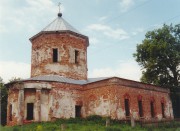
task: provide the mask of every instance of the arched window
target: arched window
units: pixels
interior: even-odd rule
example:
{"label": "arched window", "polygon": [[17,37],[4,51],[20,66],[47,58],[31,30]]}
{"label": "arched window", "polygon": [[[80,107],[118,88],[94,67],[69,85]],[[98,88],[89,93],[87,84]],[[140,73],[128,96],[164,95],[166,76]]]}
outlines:
{"label": "arched window", "polygon": [[150,105],[151,117],[154,118],[155,116],[155,109],[154,105],[155,101],[153,97],[151,97],[150,101]]}
{"label": "arched window", "polygon": [[124,95],[124,99],[125,113],[126,117],[129,117],[130,115],[130,107],[129,98],[130,98],[128,94],[127,93]]}
{"label": "arched window", "polygon": [[10,104],[9,107],[9,121],[12,121],[12,104]]}
{"label": "arched window", "polygon": [[162,114],[162,118],[165,118],[165,101],[163,97],[161,100],[161,108]]}
{"label": "arched window", "polygon": [[139,115],[141,117],[143,117],[143,109],[142,100],[142,96],[140,94],[138,97],[138,103]]}

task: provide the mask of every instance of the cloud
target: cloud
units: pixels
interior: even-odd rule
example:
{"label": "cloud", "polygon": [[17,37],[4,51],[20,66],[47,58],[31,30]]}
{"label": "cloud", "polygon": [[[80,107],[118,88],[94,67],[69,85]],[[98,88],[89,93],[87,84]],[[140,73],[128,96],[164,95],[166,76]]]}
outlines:
{"label": "cloud", "polygon": [[141,72],[140,68],[136,62],[134,61],[129,61],[121,63],[117,66],[119,67],[113,68],[115,67],[109,67],[97,69],[93,69],[93,70],[89,72],[89,77],[109,77],[116,76],[122,78],[138,81],[139,81],[141,76]]}
{"label": "cloud", "polygon": [[90,44],[95,45],[99,43],[99,40],[98,39],[94,37],[90,37],[89,40]]}
{"label": "cloud", "polygon": [[127,32],[120,28],[114,29],[109,26],[101,24],[92,24],[88,26],[87,25],[87,30],[100,33],[101,35],[101,33],[106,36],[110,38],[121,40],[123,40],[129,38],[128,34],[127,33]]}
{"label": "cloud", "polygon": [[100,22],[101,22],[107,19],[109,17],[106,16],[102,16],[104,17],[101,17],[97,20]]}
{"label": "cloud", "polygon": [[136,30],[132,32],[132,35],[136,35],[145,31],[145,29],[143,28],[136,28],[138,29],[134,29]]}
{"label": "cloud", "polygon": [[120,8],[121,12],[125,12],[129,10],[127,9],[129,9],[134,5],[134,1],[132,0],[120,0],[120,4],[119,2],[120,6]]}
{"label": "cloud", "polygon": [[[20,5],[19,5],[15,2],[17,1],[3,0],[1,2],[0,8],[1,14],[1,20],[0,22],[1,28],[6,27],[6,28],[8,27],[12,30],[8,30],[9,32],[16,31],[16,32],[22,30],[24,31],[25,30],[30,32],[35,31],[37,30],[33,29],[32,31],[32,26],[35,27],[36,27],[46,21],[47,23],[47,19],[45,18],[52,18],[52,16],[58,12],[58,8],[51,0],[19,0]],[[0,30],[0,32],[4,33],[4,30]],[[64,7],[61,9],[64,10]],[[55,8],[56,6],[57,8]],[[44,13],[45,12],[47,13]]]}
{"label": "cloud", "polygon": [[29,78],[30,76],[30,64],[20,62],[8,61],[0,61],[0,77],[2,77],[3,81],[7,83],[11,78],[15,77],[19,78],[19,77],[23,79],[25,78]]}

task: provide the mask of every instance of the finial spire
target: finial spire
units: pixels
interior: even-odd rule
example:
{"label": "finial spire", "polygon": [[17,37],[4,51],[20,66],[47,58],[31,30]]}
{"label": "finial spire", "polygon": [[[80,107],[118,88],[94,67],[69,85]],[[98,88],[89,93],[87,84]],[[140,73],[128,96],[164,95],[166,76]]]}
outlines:
{"label": "finial spire", "polygon": [[62,16],[62,12],[61,14],[60,9],[61,3],[59,1],[58,5],[59,9],[58,17],[61,17]]}

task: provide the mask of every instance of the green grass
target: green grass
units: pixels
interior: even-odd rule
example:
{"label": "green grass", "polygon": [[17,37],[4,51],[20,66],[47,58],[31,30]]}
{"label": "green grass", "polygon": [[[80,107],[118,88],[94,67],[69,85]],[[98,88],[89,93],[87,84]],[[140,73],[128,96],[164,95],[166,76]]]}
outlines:
{"label": "green grass", "polygon": [[111,120],[111,123],[109,127],[105,127],[106,119],[98,116],[91,116],[86,119],[77,119],[79,118],[73,119],[73,118],[65,120],[64,119],[60,119],[56,121],[52,122],[48,122],[34,123],[21,126],[15,126],[11,127],[3,126],[5,127],[0,126],[0,131],[61,131],[61,124],[64,124],[65,126],[65,131],[180,131],[180,122],[173,122],[166,124],[159,124],[159,126],[157,127],[149,126],[151,127],[142,127],[138,125],[137,124],[135,128],[133,128],[129,125],[124,123],[119,123],[121,122]]}

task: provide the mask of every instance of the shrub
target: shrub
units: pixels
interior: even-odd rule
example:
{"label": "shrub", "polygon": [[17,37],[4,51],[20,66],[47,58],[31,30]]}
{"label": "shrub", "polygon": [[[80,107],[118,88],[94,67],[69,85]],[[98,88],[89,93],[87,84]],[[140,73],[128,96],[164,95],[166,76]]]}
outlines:
{"label": "shrub", "polygon": [[40,125],[38,125],[36,129],[36,131],[43,131],[43,127]]}

